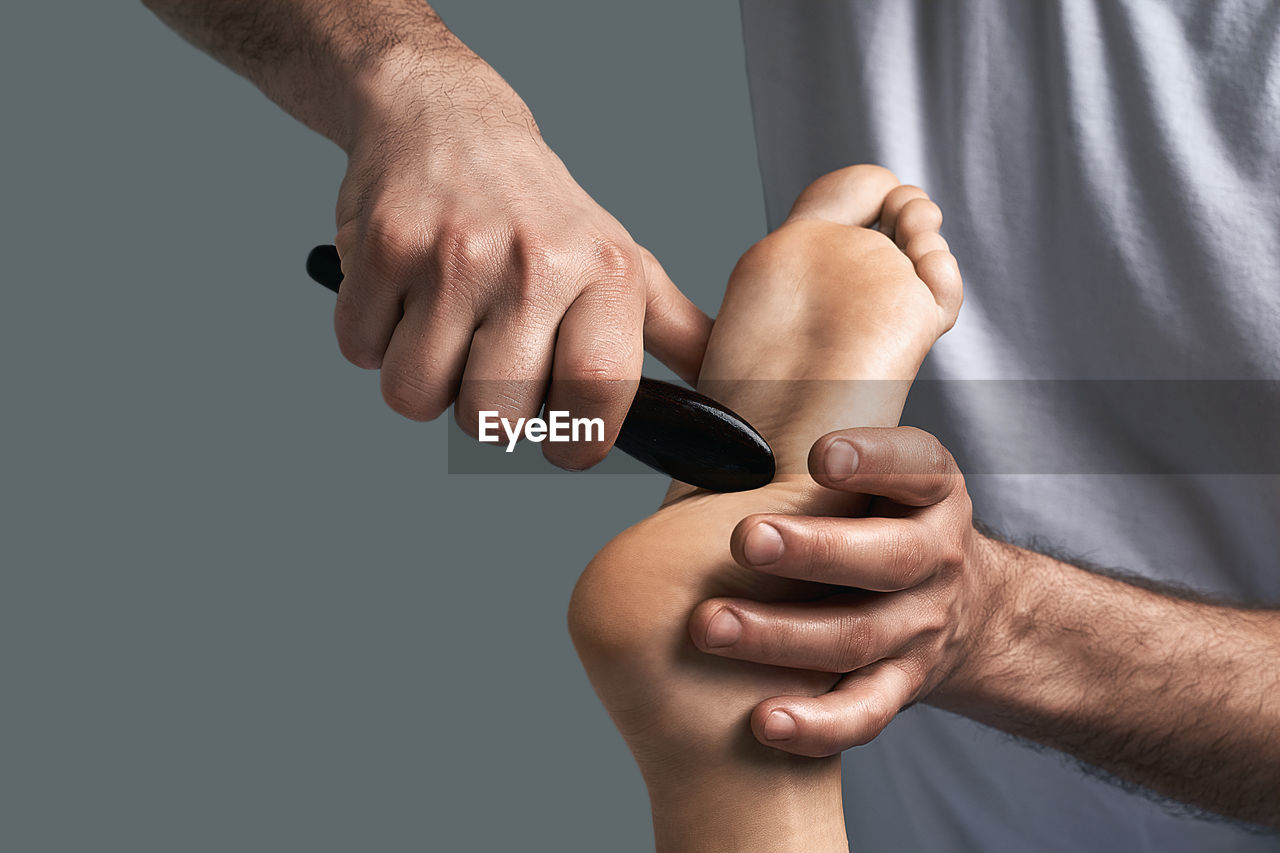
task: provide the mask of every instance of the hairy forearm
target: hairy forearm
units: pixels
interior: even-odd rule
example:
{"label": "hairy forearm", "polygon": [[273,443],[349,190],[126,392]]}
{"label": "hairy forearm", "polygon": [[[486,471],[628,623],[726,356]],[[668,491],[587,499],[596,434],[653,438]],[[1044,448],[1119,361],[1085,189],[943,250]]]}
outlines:
{"label": "hairy forearm", "polygon": [[287,112],[348,150],[356,121],[376,80],[409,74],[446,81],[484,64],[452,35],[428,4],[419,0],[197,0],[144,0],[144,4],[187,40],[253,82]]}
{"label": "hairy forearm", "polygon": [[1069,753],[1085,762],[1172,799],[1241,820],[1280,828],[1280,667],[1280,612],[1221,606],[1131,584],[1004,543],[986,540],[983,550],[988,569],[1002,579],[1000,603],[979,646],[983,650],[938,695],[936,703],[1003,730]]}

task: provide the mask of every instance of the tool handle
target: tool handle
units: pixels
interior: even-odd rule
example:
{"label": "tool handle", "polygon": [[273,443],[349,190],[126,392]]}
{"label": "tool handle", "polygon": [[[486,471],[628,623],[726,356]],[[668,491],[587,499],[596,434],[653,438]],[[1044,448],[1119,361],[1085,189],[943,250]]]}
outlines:
{"label": "tool handle", "polygon": [[306,270],[310,278],[337,294],[344,277],[339,256],[336,247],[332,245],[319,245],[311,250],[306,261]]}

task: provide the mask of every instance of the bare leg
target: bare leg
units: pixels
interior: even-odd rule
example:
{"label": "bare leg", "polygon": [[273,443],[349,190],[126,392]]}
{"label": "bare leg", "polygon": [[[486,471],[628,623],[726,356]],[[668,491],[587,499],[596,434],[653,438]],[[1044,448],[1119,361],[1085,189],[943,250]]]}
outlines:
{"label": "bare leg", "polygon": [[[763,731],[764,721],[750,719],[755,704],[774,695],[820,694],[833,686],[838,676],[772,668],[708,656],[694,649],[686,628],[691,610],[709,596],[747,596],[762,600],[797,600],[819,597],[829,588],[745,572],[729,556],[730,532],[740,519],[755,512],[856,513],[865,508],[846,497],[819,488],[805,472],[808,449],[821,434],[851,425],[896,425],[911,380],[932,343],[953,323],[960,303],[960,278],[953,259],[938,232],[942,214],[919,190],[902,186],[884,169],[863,166],[842,170],[819,179],[800,197],[787,223],[747,252],[734,270],[698,384],[745,416],[768,437],[778,456],[780,475],[766,488],[739,494],[709,494],[676,482],[658,512],[613,539],[593,560],[578,583],[570,609],[571,634],[596,691],[632,750],[649,790],[659,851],[825,851],[846,849],[838,760],[800,758],[760,745],[751,730]],[[865,228],[880,219],[883,234]]]}

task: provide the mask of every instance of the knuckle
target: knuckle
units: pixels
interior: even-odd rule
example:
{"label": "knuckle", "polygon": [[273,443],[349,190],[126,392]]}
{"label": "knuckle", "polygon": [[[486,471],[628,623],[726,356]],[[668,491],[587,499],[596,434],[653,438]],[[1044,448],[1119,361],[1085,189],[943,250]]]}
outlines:
{"label": "knuckle", "polygon": [[873,648],[876,640],[875,630],[868,619],[852,614],[846,614],[839,616],[835,624],[827,661],[831,672],[849,672],[859,667]]}
{"label": "knuckle", "polygon": [[348,362],[357,367],[367,370],[375,370],[381,366],[381,357],[377,352],[376,348],[363,343],[353,344],[343,344],[340,338],[339,346],[341,353]]}
{"label": "knuckle", "polygon": [[666,275],[660,262],[654,254],[645,247],[637,245],[639,256],[640,269],[646,279],[650,278],[654,275]]}
{"label": "knuckle", "polygon": [[442,277],[470,280],[485,273],[498,249],[499,238],[486,229],[475,225],[465,224],[450,229],[439,238],[436,250]]}
{"label": "knuckle", "polygon": [[853,724],[841,741],[841,746],[845,748],[862,746],[872,741],[887,724],[881,706],[875,697],[869,697],[861,700],[850,709],[849,720]]}
{"label": "knuckle", "polygon": [[935,475],[941,475],[950,483],[952,467],[956,467],[951,460],[951,453],[931,435],[931,440],[924,447],[924,469]]}
{"label": "knuckle", "polygon": [[870,724],[860,744],[863,745],[873,740],[891,723],[900,710],[892,702],[885,698],[879,697],[869,710]]}
{"label": "knuckle", "polygon": [[945,634],[951,629],[953,617],[952,600],[946,602],[938,601],[931,602],[930,606],[923,608],[918,617],[917,636],[923,636],[936,638]]}
{"label": "knuckle", "polygon": [[[906,688],[908,698],[914,695],[926,681],[932,668],[931,661],[922,656],[918,651],[899,657],[889,659],[885,664],[894,668],[901,674],[903,682],[902,687]],[[881,698],[879,705],[886,716],[885,725],[901,710],[900,706],[886,696]]]}
{"label": "knuckle", "polygon": [[946,475],[949,483],[958,471],[952,454],[935,435],[911,426],[905,434],[914,446],[914,452],[908,450],[908,454],[913,456],[917,459],[918,472],[923,474]]}
{"label": "knuckle", "polygon": [[395,282],[408,275],[421,255],[423,247],[418,227],[409,223],[401,215],[379,214],[370,218],[360,244],[359,255],[361,263],[370,272],[375,281]]}
{"label": "knuckle", "polygon": [[628,379],[628,370],[622,346],[613,342],[601,341],[590,347],[579,348],[565,353],[563,364],[564,373],[577,382],[574,389],[576,397],[602,402],[613,397],[616,384]]}
{"label": "knuckle", "polygon": [[547,461],[560,468],[572,471],[583,471],[593,467],[605,459],[609,450],[608,446],[600,442],[563,443],[543,442],[543,454]]}
{"label": "knuckle", "polygon": [[939,563],[940,568],[950,571],[955,571],[964,567],[966,555],[964,545],[955,537],[948,537],[944,543],[940,546]]}
{"label": "knuckle", "polygon": [[[833,723],[827,723],[808,740],[803,749],[803,754],[809,757],[818,758],[826,758],[842,752],[846,745],[842,741]],[[859,744],[849,744],[850,746]]]}
{"label": "knuckle", "polygon": [[480,411],[497,412],[497,417],[515,421],[522,418],[528,419],[537,416],[541,408],[540,383],[523,379],[506,380],[470,380],[460,383],[460,388],[466,388],[465,394],[460,389],[461,404],[459,413],[465,413],[469,423],[473,423],[478,431]]}
{"label": "knuckle", "polygon": [[364,369],[375,369],[381,366],[383,353],[374,341],[360,331],[357,318],[352,309],[340,306],[335,312],[335,331],[339,349],[344,358],[354,365]]}
{"label": "knuckle", "polygon": [[433,402],[431,388],[418,376],[401,368],[390,368],[383,371],[381,385],[382,396],[387,405],[399,414],[416,421],[425,421],[432,420],[440,414],[439,406]]}
{"label": "knuckle", "polygon": [[840,533],[828,529],[824,529],[816,535],[810,537],[806,547],[802,550],[802,558],[813,573],[820,574],[827,568],[837,566],[845,562],[850,555],[846,544]]}
{"label": "knuckle", "polygon": [[968,496],[964,477],[950,451],[946,448],[935,438],[931,437],[928,462],[929,470],[941,475],[941,483],[939,487],[939,497],[943,500],[956,495]]}
{"label": "knuckle", "polygon": [[886,564],[894,568],[897,580],[905,587],[913,586],[927,570],[926,549],[921,537],[912,532],[900,532],[889,539],[886,545]]}
{"label": "knuckle", "polygon": [[861,746],[871,742],[889,725],[901,709],[889,697],[874,693],[860,702],[859,714],[862,724],[850,740],[850,746]]}
{"label": "knuckle", "polygon": [[343,220],[336,233],[334,244],[340,257],[346,257],[357,244],[359,239],[359,221],[352,216]]}
{"label": "knuckle", "polygon": [[612,240],[600,240],[593,245],[591,253],[591,269],[597,279],[615,283],[620,286],[624,286],[639,277],[642,269],[642,261],[635,250]]}
{"label": "knuckle", "polygon": [[852,747],[864,746],[872,741],[883,729],[884,725],[887,725],[887,720],[881,725],[883,715],[878,707],[869,702],[864,704],[862,711],[863,725],[854,732],[848,739],[847,746]]}
{"label": "knuckle", "polygon": [[945,473],[953,467],[953,461],[950,453],[935,436],[926,433],[927,438],[924,447],[925,460],[929,470],[939,473]]}

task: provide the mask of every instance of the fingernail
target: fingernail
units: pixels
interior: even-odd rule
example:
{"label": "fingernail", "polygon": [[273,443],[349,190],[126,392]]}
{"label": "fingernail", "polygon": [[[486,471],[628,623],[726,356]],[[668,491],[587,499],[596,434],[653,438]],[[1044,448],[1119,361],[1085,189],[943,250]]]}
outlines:
{"label": "fingernail", "polygon": [[772,525],[765,523],[759,523],[748,532],[743,541],[743,556],[747,563],[757,566],[767,565],[776,562],[782,555],[784,548],[783,540],[778,530]]}
{"label": "fingernail", "polygon": [[779,710],[774,710],[766,718],[763,728],[764,737],[770,741],[776,741],[787,740],[794,736],[797,726],[795,719],[785,711]]}
{"label": "fingernail", "polygon": [[737,642],[742,632],[742,624],[728,608],[723,608],[709,622],[706,633],[705,641],[707,648],[721,648],[729,646]]}
{"label": "fingernail", "polygon": [[835,482],[847,479],[855,473],[858,463],[858,455],[854,446],[846,440],[836,440],[829,443],[824,459],[824,467],[827,477]]}

